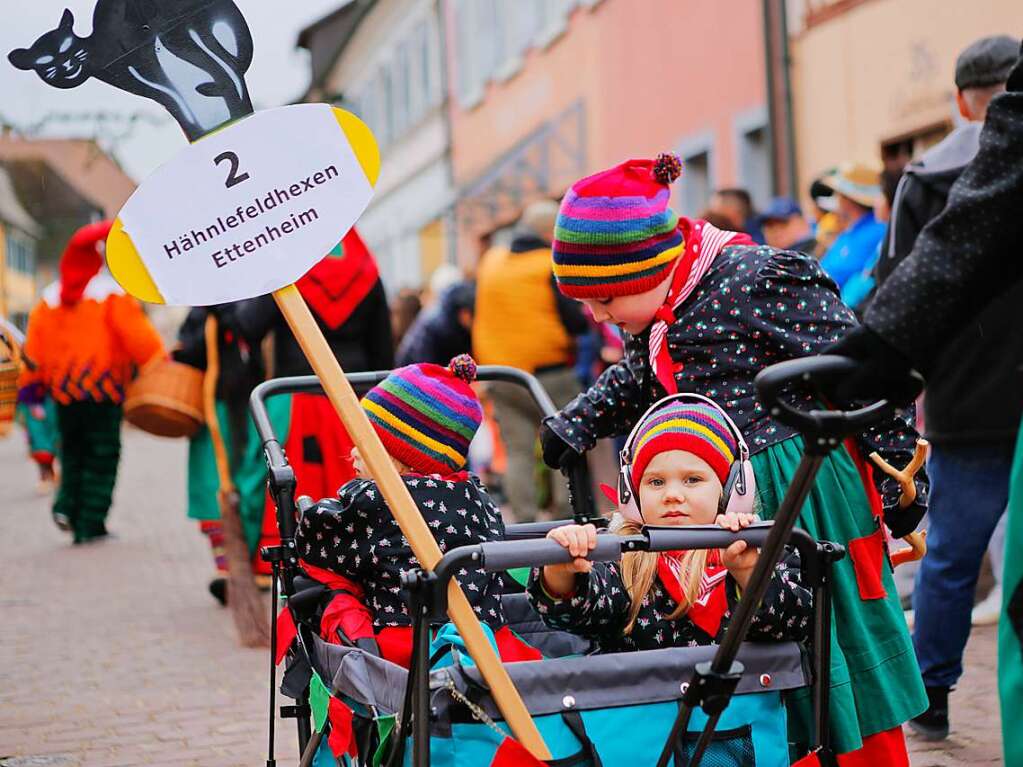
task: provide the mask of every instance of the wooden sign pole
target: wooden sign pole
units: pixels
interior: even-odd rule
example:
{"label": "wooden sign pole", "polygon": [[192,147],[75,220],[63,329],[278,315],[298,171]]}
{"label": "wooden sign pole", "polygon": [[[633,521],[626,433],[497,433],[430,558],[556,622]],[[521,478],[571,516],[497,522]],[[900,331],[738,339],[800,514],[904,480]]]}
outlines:
{"label": "wooden sign pole", "polygon": [[[296,286],[289,285],[272,293],[276,302],[340,418],[379,487],[391,512],[422,566],[432,570],[442,557],[441,551],[364,412],[356,395]],[[549,760],[551,756],[537,728],[494,649],[487,639],[477,618],[458,583],[451,579],[448,590],[448,612],[488,685],[495,701],[516,738],[538,759]]]}

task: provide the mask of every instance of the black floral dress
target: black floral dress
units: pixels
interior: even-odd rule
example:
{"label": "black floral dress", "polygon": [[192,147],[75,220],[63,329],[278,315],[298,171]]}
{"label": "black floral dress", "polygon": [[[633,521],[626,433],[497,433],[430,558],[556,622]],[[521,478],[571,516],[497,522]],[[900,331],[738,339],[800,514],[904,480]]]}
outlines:
{"label": "black floral dress", "polygon": [[[529,599],[545,623],[550,627],[579,635],[595,642],[601,652],[616,652],[713,644],[721,639],[739,597],[736,584],[729,574],[718,588],[724,589],[727,605],[716,631],[710,632],[706,623],[701,621],[703,628],[685,615],[673,620],[668,618],[679,605],[658,577],[642,602],[633,630],[627,636],[624,632],[632,602],[622,578],[620,563],[594,563],[590,573],[577,574],[573,596],[556,600],[543,588],[539,569],[532,571],[528,589]],[[807,641],[812,625],[812,593],[801,585],[798,553],[791,551],[778,565],[747,635],[749,639],[763,641]]]}
{"label": "black floral dress", "polygon": [[[802,450],[797,433],[770,418],[752,384],[757,373],[770,364],[819,352],[857,323],[839,297],[837,288],[815,260],[801,254],[764,247],[737,245],[724,247],[692,294],[678,308],[666,338],[678,391],[700,393],[717,401],[735,421],[750,445],[760,511],[767,520],[773,518],[796,471]],[[907,512],[900,512],[898,484],[878,470],[872,473],[872,483],[863,481],[865,455],[877,450],[891,465],[901,467],[910,462],[917,433],[899,416],[852,439],[853,450],[835,450],[825,459],[797,524],[815,538],[846,546],[848,555],[833,567],[831,582],[835,629],[832,634],[832,736],[839,753],[857,749],[868,735],[892,729],[924,710],[927,704],[912,644],[899,605],[879,516],[900,527],[914,525],[926,507],[929,484],[924,473],[917,475],[918,503]],[[627,433],[648,406],[666,394],[649,365],[648,337],[644,334],[627,340],[625,360],[606,370],[597,383],[545,423],[577,451],[587,451],[598,438]],[[789,399],[800,409],[811,405],[810,396],[795,394]],[[792,721],[813,721],[802,701]],[[809,732],[798,736],[809,743]]]}
{"label": "black floral dress", "polygon": [[[389,510],[375,482],[368,479],[354,479],[341,488],[336,499],[324,499],[305,512],[298,528],[296,540],[301,560],[354,580],[363,586],[367,605],[374,615],[374,629],[411,626],[411,622],[402,592],[401,579],[403,573],[419,567],[419,563]],[[403,480],[443,552],[456,547],[503,539],[504,524],[499,511],[478,479],[470,473],[445,478],[425,475],[402,475]],[[462,569],[456,577],[478,617],[495,630],[506,625],[500,597],[503,588],[503,578],[478,569]]]}

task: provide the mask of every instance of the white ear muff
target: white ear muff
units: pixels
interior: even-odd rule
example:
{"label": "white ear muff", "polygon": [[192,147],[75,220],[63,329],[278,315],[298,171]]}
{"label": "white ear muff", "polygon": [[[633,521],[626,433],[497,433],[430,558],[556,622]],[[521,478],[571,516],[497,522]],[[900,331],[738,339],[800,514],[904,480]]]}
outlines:
{"label": "white ear muff", "polygon": [[621,455],[621,465],[619,474],[617,491],[618,499],[618,511],[625,519],[643,525],[642,515],[639,506],[638,494],[632,484],[631,477],[632,466],[628,443]]}
{"label": "white ear muff", "polygon": [[756,485],[756,481],[751,462],[747,459],[740,461],[737,471],[736,480],[728,497],[725,511],[732,513],[744,513],[753,514]]}

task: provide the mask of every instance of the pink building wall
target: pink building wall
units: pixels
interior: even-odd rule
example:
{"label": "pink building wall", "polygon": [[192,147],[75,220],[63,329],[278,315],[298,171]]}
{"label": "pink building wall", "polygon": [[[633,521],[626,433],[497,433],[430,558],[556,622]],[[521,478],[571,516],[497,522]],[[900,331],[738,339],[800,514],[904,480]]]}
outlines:
{"label": "pink building wall", "polygon": [[755,0],[604,0],[592,8],[576,7],[564,34],[544,49],[530,48],[519,71],[504,82],[489,82],[482,101],[465,110],[457,96],[457,40],[450,2],[447,17],[453,176],[458,187],[480,176],[500,157],[537,126],[581,100],[585,110],[586,174],[631,157],[653,156],[657,152],[676,149],[683,140],[703,133],[714,136],[713,185],[726,186],[737,184],[735,116],[765,105],[764,49],[760,3]]}

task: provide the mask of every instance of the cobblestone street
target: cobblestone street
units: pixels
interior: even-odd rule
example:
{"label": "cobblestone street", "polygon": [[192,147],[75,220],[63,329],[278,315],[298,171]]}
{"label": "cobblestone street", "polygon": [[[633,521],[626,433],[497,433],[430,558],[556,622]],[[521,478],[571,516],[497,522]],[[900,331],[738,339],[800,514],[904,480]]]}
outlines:
{"label": "cobblestone street", "polygon": [[[5,494],[5,510],[0,520],[0,554],[4,563],[0,641],[0,766],[60,765],[88,767],[197,765],[220,767],[263,765],[266,759],[267,652],[237,647],[228,613],[216,605],[205,589],[212,567],[206,542],[184,514],[185,442],[155,439],[126,429],[121,474],[109,526],[119,537],[107,543],[74,548],[49,520],[48,500],[36,495],[34,470],[26,459],[20,432],[0,443],[0,482]],[[990,628],[974,632],[968,649],[965,676],[952,701],[953,736],[937,746],[912,741],[914,767],[1000,764],[1000,733],[995,679],[996,631]],[[294,725],[290,721],[279,725],[277,755],[281,765],[297,765]]]}

